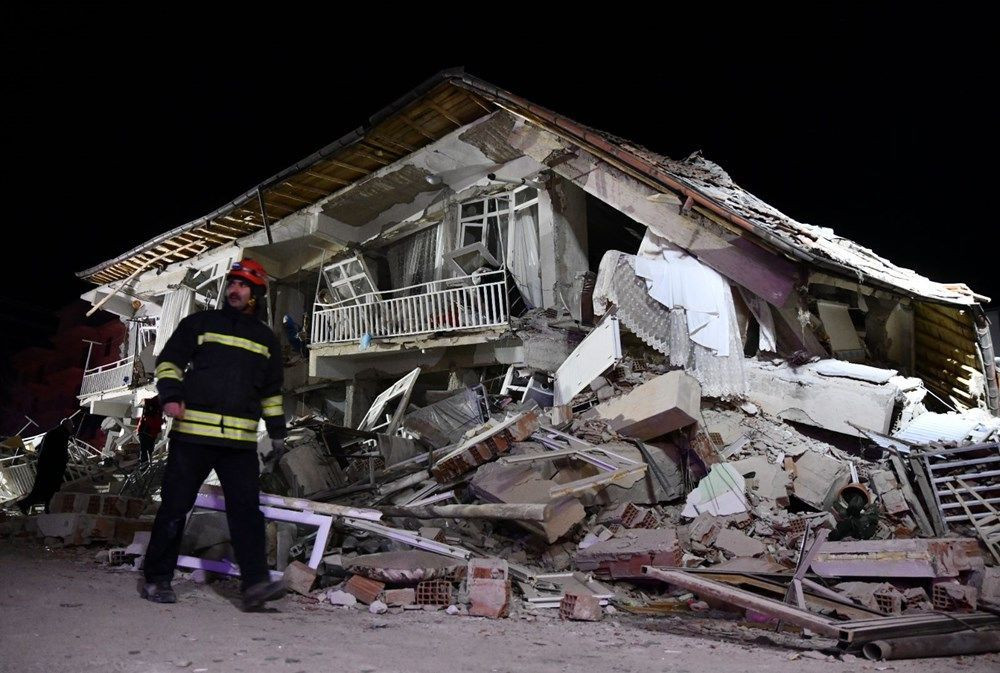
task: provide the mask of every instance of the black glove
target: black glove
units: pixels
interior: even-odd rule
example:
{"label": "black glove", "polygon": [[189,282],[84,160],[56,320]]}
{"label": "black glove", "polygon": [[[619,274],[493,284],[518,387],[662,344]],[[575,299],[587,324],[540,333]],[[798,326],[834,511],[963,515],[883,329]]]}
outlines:
{"label": "black glove", "polygon": [[287,451],[286,443],[284,439],[271,439],[272,450],[263,460],[263,474],[272,473],[276,468],[281,458]]}

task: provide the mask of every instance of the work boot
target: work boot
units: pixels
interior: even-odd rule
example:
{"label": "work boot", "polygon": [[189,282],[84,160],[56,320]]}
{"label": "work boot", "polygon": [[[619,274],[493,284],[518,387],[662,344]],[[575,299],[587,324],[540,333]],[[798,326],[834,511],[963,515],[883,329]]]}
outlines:
{"label": "work boot", "polygon": [[249,587],[242,592],[243,608],[244,611],[250,611],[258,609],[266,602],[276,600],[282,597],[285,593],[286,589],[283,581],[279,581],[274,582],[264,581],[260,582]]}
{"label": "work boot", "polygon": [[144,578],[140,578],[138,582],[138,588],[140,596],[145,599],[158,603],[176,603],[176,595],[169,580],[164,580],[156,582],[147,582]]}

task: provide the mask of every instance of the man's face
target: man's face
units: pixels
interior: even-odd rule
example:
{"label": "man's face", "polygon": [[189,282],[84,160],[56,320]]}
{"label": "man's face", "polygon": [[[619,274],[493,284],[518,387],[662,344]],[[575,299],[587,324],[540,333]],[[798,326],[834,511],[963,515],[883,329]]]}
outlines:
{"label": "man's face", "polygon": [[252,290],[249,283],[239,278],[231,278],[228,283],[226,289],[227,302],[229,306],[240,312],[247,313],[251,313],[249,306]]}

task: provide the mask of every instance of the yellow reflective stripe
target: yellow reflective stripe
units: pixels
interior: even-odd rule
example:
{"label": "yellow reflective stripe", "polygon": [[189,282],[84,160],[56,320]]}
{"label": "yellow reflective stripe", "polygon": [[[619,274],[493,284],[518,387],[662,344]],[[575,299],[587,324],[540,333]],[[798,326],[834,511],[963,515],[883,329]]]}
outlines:
{"label": "yellow reflective stripe", "polygon": [[281,406],[283,401],[281,394],[265,398],[261,402],[262,406],[266,407],[275,406]]}
{"label": "yellow reflective stripe", "polygon": [[209,424],[218,425],[222,422],[222,416],[218,414],[190,409],[185,409],[185,418],[191,421]]}
{"label": "yellow reflective stripe", "polygon": [[198,344],[207,343],[217,343],[229,346],[245,349],[268,358],[271,353],[266,346],[248,339],[217,333],[207,332],[198,336]]}
{"label": "yellow reflective stripe", "polygon": [[279,416],[283,415],[283,407],[264,407],[263,410],[262,415],[266,417],[270,417]]}
{"label": "yellow reflective stripe", "polygon": [[183,380],[183,373],[181,369],[172,363],[168,362],[163,362],[155,369],[155,377],[162,379],[170,379]]}
{"label": "yellow reflective stripe", "polygon": [[245,418],[229,416],[225,416],[215,413],[201,411],[197,410],[187,409],[185,412],[185,419],[194,422],[208,424],[217,426],[221,424],[226,427],[239,428],[250,430],[256,430],[258,426],[258,422],[254,420]]}
{"label": "yellow reflective stripe", "polygon": [[174,425],[174,429],[181,433],[209,437],[228,439],[233,439],[241,441],[257,442],[257,434],[235,429],[184,421],[179,421]]}
{"label": "yellow reflective stripe", "polygon": [[239,428],[249,430],[256,430],[259,424],[258,421],[249,419],[229,416],[223,416],[223,426]]}

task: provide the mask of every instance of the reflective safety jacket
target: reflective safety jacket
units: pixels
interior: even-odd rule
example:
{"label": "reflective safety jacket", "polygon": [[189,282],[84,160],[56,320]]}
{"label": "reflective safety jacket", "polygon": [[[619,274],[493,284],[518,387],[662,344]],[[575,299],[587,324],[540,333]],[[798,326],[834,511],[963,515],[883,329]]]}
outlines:
{"label": "reflective safety jacket", "polygon": [[157,359],[157,386],[162,404],[184,401],[186,411],[183,419],[174,419],[170,437],[198,443],[256,449],[259,420],[263,415],[269,436],[273,439],[285,438],[286,434],[281,392],[283,368],[279,343],[273,332],[257,318],[241,313],[226,305],[224,309],[199,312],[182,319]]}

